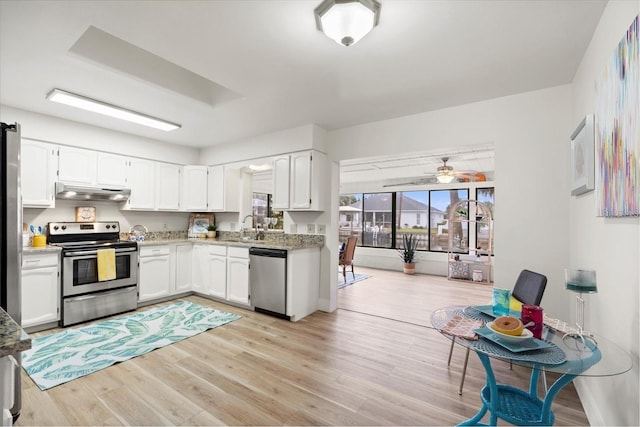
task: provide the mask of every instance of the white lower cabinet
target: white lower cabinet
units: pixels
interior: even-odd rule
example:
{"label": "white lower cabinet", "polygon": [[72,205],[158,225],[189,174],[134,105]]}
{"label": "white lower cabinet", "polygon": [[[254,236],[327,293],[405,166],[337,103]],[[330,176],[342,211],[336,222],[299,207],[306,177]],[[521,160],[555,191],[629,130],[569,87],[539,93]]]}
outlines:
{"label": "white lower cabinet", "polygon": [[227,276],[227,248],[224,246],[210,246],[208,249],[207,265],[208,267],[210,280],[207,292],[209,295],[224,299],[227,298],[226,280]]}
{"label": "white lower cabinet", "polygon": [[23,254],[22,277],[22,325],[24,328],[59,321],[60,284],[58,270],[59,258],[58,253],[46,253],[42,254]]}
{"label": "white lower cabinet", "polygon": [[[190,242],[189,244],[183,244],[175,245],[175,273],[170,276],[175,277],[175,293],[181,293],[190,291],[192,288],[192,268],[193,246]],[[172,249],[172,256],[174,253]]]}
{"label": "white lower cabinet", "polygon": [[249,305],[249,248],[229,247],[227,255],[227,300],[238,303]]}
{"label": "white lower cabinet", "polygon": [[6,356],[0,357],[0,409],[2,412],[2,426],[11,426],[13,422],[13,418],[11,413],[11,409],[14,405],[15,385],[15,378],[17,367],[17,363],[14,357],[10,355]]}
{"label": "white lower cabinet", "polygon": [[297,321],[310,314],[318,310],[319,300],[320,270],[320,248],[309,248],[288,251],[287,266],[287,313],[291,321]]}
{"label": "white lower cabinet", "polygon": [[194,244],[193,271],[194,278],[192,289],[197,292],[226,300],[227,296],[226,282],[227,270],[227,247],[220,245]]}
{"label": "white lower cabinet", "polygon": [[168,296],[172,294],[171,265],[170,248],[167,244],[166,246],[156,246],[142,247],[140,251],[139,266],[139,302],[143,302]]}
{"label": "white lower cabinet", "polygon": [[193,250],[193,277],[192,290],[207,295],[223,300],[249,306],[249,263],[248,248],[228,247],[223,245],[195,244]]}
{"label": "white lower cabinet", "polygon": [[207,264],[207,260],[208,254],[207,245],[201,244],[193,244],[192,269],[192,291],[204,294],[210,280],[209,270]]}

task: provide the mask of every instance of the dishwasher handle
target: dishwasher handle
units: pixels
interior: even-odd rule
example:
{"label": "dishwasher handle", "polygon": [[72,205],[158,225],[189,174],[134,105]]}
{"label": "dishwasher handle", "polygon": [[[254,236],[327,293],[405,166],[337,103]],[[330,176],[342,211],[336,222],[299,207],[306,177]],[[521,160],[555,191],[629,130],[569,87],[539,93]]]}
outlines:
{"label": "dishwasher handle", "polygon": [[268,257],[277,258],[287,258],[287,250],[285,249],[263,248],[253,247],[249,249],[249,255]]}

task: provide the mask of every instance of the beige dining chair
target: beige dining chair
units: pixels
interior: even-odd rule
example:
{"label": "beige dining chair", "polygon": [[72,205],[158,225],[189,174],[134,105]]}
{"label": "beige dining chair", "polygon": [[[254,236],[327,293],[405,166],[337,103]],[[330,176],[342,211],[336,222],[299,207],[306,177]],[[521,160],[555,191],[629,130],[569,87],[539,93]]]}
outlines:
{"label": "beige dining chair", "polygon": [[342,268],[342,273],[346,283],[346,269],[350,265],[352,274],[355,281],[354,265],[353,262],[357,240],[357,236],[349,236],[347,240],[344,250],[340,252],[339,260],[339,264]]}

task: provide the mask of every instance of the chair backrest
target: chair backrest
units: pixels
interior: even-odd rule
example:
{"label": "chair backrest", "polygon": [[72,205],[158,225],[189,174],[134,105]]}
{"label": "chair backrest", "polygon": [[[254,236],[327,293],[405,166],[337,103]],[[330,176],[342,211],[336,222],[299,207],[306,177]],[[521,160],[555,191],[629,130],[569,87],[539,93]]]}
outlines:
{"label": "chair backrest", "polygon": [[357,236],[350,236],[347,240],[346,245],[343,256],[340,263],[348,265],[353,261],[357,240]]}
{"label": "chair backrest", "polygon": [[545,289],[547,281],[547,277],[539,273],[534,272],[524,269],[526,270],[522,270],[516,282],[512,292],[512,296],[524,304],[539,305],[542,299]]}

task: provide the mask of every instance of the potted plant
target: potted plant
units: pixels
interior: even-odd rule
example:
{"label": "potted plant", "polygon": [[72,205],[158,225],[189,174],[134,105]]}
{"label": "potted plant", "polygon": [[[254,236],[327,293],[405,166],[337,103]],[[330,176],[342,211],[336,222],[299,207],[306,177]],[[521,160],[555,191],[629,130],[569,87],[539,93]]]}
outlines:
{"label": "potted plant", "polygon": [[403,234],[403,249],[398,251],[400,255],[404,262],[403,271],[407,274],[415,274],[415,264],[416,252],[418,241],[416,237],[412,234]]}
{"label": "potted plant", "polygon": [[466,218],[467,214],[467,210],[465,209],[457,209],[456,212],[457,217],[462,219]]}
{"label": "potted plant", "polygon": [[214,238],[216,237],[216,233],[217,227],[215,224],[210,224],[209,226],[208,224],[207,231],[208,229],[207,236],[210,238]]}

